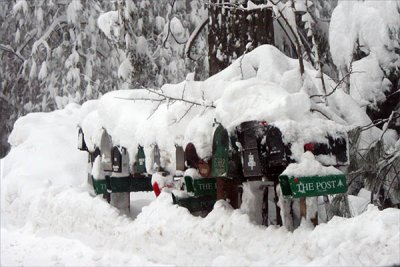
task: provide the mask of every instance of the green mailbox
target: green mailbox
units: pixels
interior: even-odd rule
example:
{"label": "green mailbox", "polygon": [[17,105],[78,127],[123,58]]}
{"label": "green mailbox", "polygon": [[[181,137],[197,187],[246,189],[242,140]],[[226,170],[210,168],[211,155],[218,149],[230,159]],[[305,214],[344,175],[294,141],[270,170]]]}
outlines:
{"label": "green mailbox", "polygon": [[145,159],[145,155],[144,150],[142,146],[139,146],[138,149],[138,151],[136,155],[134,166],[134,172],[135,174],[146,173]]}
{"label": "green mailbox", "polygon": [[228,175],[229,153],[229,136],[227,130],[220,124],[216,129],[214,133],[213,142],[213,146],[212,169],[212,177],[223,177]]}

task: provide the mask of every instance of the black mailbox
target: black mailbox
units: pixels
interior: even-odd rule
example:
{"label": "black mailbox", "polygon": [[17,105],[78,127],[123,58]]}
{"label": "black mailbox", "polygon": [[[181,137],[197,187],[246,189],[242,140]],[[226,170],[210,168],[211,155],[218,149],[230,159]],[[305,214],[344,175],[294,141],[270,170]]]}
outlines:
{"label": "black mailbox", "polygon": [[82,128],[79,127],[78,134],[78,149],[82,151],[88,151],[88,150],[87,146],[85,142],[84,135]]}
{"label": "black mailbox", "polygon": [[125,147],[119,146],[114,146],[112,150],[112,171],[116,173],[122,173],[126,175],[129,175],[129,156]]}
{"label": "black mailbox", "polygon": [[[312,152],[316,156],[323,155],[327,155],[333,159],[327,162],[321,159],[320,160],[323,165],[349,165],[348,158],[348,151],[349,147],[348,142],[348,138],[346,133],[337,133],[337,137],[333,137],[330,135],[325,136],[327,143],[308,143],[304,145],[304,150]],[[334,160],[334,162],[331,161]]]}
{"label": "black mailbox", "polygon": [[236,129],[237,135],[242,147],[243,167],[243,172],[245,177],[259,177],[263,176],[272,177],[279,175],[288,164],[288,158],[290,154],[289,146],[284,144],[281,131],[273,125],[269,125],[266,121],[247,121],[239,125]]}
{"label": "black mailbox", "polygon": [[114,146],[112,150],[112,171],[114,172],[118,172],[118,173],[122,172],[122,155],[120,147],[116,146]]}

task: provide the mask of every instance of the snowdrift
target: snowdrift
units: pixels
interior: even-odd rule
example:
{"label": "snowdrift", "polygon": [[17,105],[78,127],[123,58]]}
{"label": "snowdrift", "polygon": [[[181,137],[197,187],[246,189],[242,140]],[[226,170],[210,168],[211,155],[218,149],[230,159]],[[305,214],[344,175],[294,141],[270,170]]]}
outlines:
{"label": "snowdrift", "polygon": [[[252,109],[259,118],[266,118],[293,134],[288,137],[301,143],[318,133],[313,126],[316,122],[326,130],[338,128],[337,123],[328,121],[308,111],[313,104],[306,95],[305,90],[320,90],[314,71],[308,65],[306,77],[310,86],[296,85],[296,65],[294,61],[279,54],[275,48],[266,45],[245,56],[241,63],[247,79],[243,81],[239,61],[205,82],[188,81],[177,85],[165,85],[162,90],[167,94],[203,102],[207,105],[216,105],[215,109],[194,106],[182,117],[191,104],[175,102],[158,106],[158,98],[145,91],[121,91],[109,93],[99,100],[88,102],[81,106],[73,104],[60,111],[30,114],[18,120],[9,139],[12,149],[8,156],[1,160],[1,265],[141,265],[211,265],[215,266],[274,265],[388,265],[400,263],[400,211],[395,209],[378,210],[371,205],[360,215],[350,219],[335,217],[328,223],[313,227],[305,222],[292,233],[283,228],[257,226],[243,210],[234,210],[224,201],[217,202],[212,212],[205,218],[194,217],[185,209],[172,204],[171,196],[164,192],[155,200],[153,193],[132,193],[130,216],[122,216],[101,197],[91,197],[86,187],[87,167],[87,154],[76,149],[77,124],[84,128],[88,145],[93,147],[98,141],[97,131],[104,126],[113,137],[113,141],[125,146],[133,154],[139,142],[148,149],[156,141],[166,158],[170,147],[190,141],[197,142],[203,157],[210,152],[212,122],[215,118],[229,128],[234,124],[248,119],[246,112],[236,113],[231,101],[244,100],[236,106],[241,110]],[[346,96],[337,90],[329,99],[332,113],[341,118],[344,127],[367,120],[366,115]],[[151,97],[154,102],[125,100],[133,98]],[[271,101],[270,105],[261,105],[260,98]],[[273,63],[276,68],[267,66]]]}

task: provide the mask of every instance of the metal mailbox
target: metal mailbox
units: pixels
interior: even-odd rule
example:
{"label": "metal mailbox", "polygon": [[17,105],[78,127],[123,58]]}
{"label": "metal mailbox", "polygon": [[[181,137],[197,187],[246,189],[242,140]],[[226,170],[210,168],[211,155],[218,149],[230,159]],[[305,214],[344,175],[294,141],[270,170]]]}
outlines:
{"label": "metal mailbox", "polygon": [[111,137],[104,128],[102,130],[100,142],[100,148],[102,159],[103,170],[109,172],[113,171],[112,160],[112,150],[113,148],[112,141]]}
{"label": "metal mailbox", "polygon": [[88,150],[87,146],[85,142],[84,135],[82,128],[79,127],[78,134],[78,149],[82,151],[88,151]]}
{"label": "metal mailbox", "polygon": [[213,143],[212,170],[212,177],[223,177],[228,175],[229,153],[229,136],[227,130],[220,124],[216,129],[214,133],[213,139]]}
{"label": "metal mailbox", "polygon": [[138,149],[138,151],[136,155],[135,162],[133,168],[134,166],[134,173],[137,174],[141,174],[146,173],[146,166],[145,155],[144,150],[142,146],[139,146]]}

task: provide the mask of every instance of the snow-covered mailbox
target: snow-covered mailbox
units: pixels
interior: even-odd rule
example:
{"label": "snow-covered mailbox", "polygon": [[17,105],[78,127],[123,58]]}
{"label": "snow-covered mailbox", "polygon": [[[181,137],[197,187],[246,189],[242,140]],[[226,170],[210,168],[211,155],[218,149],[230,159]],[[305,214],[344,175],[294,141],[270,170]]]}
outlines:
{"label": "snow-covered mailbox", "polygon": [[101,133],[100,144],[101,157],[103,170],[106,172],[111,172],[112,170],[112,163],[111,161],[113,144],[112,143],[112,139],[108,132],[103,128]]}
{"label": "snow-covered mailbox", "polygon": [[130,204],[130,192],[149,191],[153,190],[151,183],[151,176],[146,173],[145,160],[145,154],[142,146],[138,146],[138,149],[132,169],[130,167],[130,158],[126,148],[118,145],[112,148],[112,171],[110,177],[107,177],[107,188],[111,195],[111,204],[126,213],[129,212]]}
{"label": "snow-covered mailbox", "polygon": [[100,141],[100,147],[96,147],[94,153],[89,152],[92,157],[92,165],[91,176],[93,188],[96,195],[103,194],[107,199],[109,198],[107,190],[106,181],[108,174],[112,171],[111,166],[111,154],[112,142],[111,137],[104,128],[101,130]]}
{"label": "snow-covered mailbox", "polygon": [[223,199],[228,200],[232,207],[239,208],[239,183],[241,183],[243,175],[241,161],[241,157],[236,142],[236,136],[230,136],[227,130],[219,123],[214,132],[212,150],[212,177],[215,177],[217,181],[217,199]]}
{"label": "snow-covered mailbox", "polygon": [[151,191],[153,190],[151,182],[152,176],[147,173],[146,166],[146,161],[145,157],[144,148],[143,147],[139,145],[137,153],[135,157],[135,161],[133,167],[133,175],[131,178],[131,182],[130,191],[132,192],[147,191]]}
{"label": "snow-covered mailbox", "polygon": [[263,209],[261,211],[264,225],[268,225],[272,224],[276,225],[280,225],[282,221],[280,215],[280,210],[277,204],[278,199],[276,189],[278,182],[278,176],[283,172],[290,161],[290,147],[283,142],[282,133],[278,128],[264,121],[247,121],[240,124],[236,129],[236,133],[241,147],[243,176],[246,180],[251,181],[258,180],[263,182],[261,188],[263,191]]}
{"label": "snow-covered mailbox", "polygon": [[263,121],[248,121],[242,123],[236,128],[236,132],[242,149],[241,149],[243,161],[243,171],[244,177],[250,180],[254,179],[258,179],[264,176],[277,182],[276,176],[280,174],[286,167],[290,161],[290,150],[289,146],[283,143],[282,134],[278,128]]}
{"label": "snow-covered mailbox", "polygon": [[184,182],[186,187],[186,191],[188,194],[179,197],[172,194],[174,204],[177,204],[188,209],[190,212],[195,213],[199,212],[206,213],[212,210],[216,200],[216,179],[210,176],[210,165],[208,161],[201,159],[198,155],[194,144],[188,143],[184,152],[184,157],[187,169],[184,176]]}
{"label": "snow-covered mailbox", "polygon": [[78,149],[82,151],[88,151],[88,149],[84,138],[84,134],[82,128],[79,126],[78,125],[79,130],[78,128]]}

